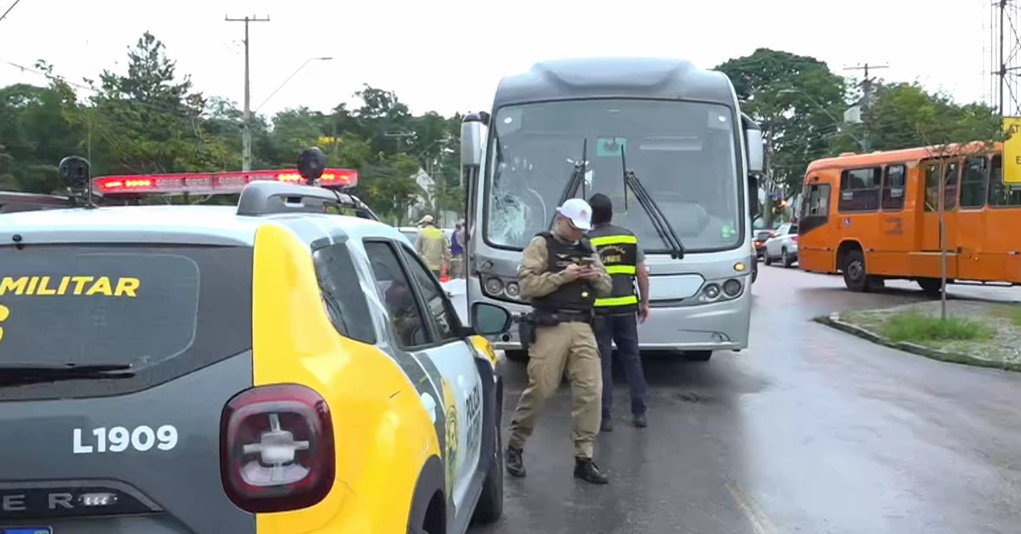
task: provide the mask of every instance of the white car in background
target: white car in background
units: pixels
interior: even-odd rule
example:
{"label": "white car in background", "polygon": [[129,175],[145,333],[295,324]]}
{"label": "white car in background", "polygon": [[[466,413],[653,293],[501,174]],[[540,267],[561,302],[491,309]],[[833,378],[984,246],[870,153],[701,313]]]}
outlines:
{"label": "white car in background", "polygon": [[766,240],[764,244],[764,264],[771,265],[773,261],[778,261],[785,267],[790,267],[798,261],[798,225],[795,223],[788,223],[780,226],[776,231],[774,235]]}

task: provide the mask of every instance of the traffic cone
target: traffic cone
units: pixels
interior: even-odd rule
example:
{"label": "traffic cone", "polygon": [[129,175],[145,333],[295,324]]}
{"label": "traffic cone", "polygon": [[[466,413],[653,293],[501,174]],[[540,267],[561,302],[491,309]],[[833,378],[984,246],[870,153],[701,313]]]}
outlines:
{"label": "traffic cone", "polygon": [[445,266],[441,268],[440,281],[441,283],[445,283],[449,281],[449,277],[447,273],[447,269]]}

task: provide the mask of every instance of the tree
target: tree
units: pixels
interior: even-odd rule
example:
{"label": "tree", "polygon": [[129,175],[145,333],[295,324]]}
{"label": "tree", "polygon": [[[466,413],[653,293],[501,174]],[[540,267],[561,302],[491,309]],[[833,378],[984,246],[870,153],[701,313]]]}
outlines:
{"label": "tree", "polygon": [[[792,196],[801,190],[805,167],[813,160],[830,154],[830,138],[841,135],[839,116],[843,113],[847,88],[845,80],[831,72],[826,64],[814,58],[761,48],[750,55],[730,60],[715,68],[731,78],[743,110],[761,124],[767,151],[767,174],[765,186],[768,192],[780,192],[785,196]],[[766,214],[772,213],[768,196]]]}

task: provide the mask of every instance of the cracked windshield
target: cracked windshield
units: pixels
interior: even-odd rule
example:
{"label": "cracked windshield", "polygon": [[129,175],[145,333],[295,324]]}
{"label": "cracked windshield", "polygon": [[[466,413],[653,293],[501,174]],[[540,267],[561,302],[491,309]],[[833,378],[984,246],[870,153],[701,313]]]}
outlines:
{"label": "cracked windshield", "polygon": [[[562,196],[584,198],[590,193],[604,193],[614,202],[614,220],[635,232],[649,252],[663,252],[671,245],[656,226],[650,210],[659,209],[688,251],[709,250],[737,247],[740,218],[738,193],[746,180],[737,173],[741,163],[732,110],[720,105],[680,102],[628,100],[585,100],[576,102],[546,103],[503,107],[496,112],[493,130],[491,191],[487,199],[486,234],[492,245],[523,248],[536,233],[548,229]],[[633,172],[655,207],[643,205],[633,186],[625,183],[625,170]],[[582,180],[571,180],[577,167]]]}
{"label": "cracked windshield", "polygon": [[1021,67],[1021,0],[744,0],[701,2],[581,0],[328,2],[308,0],[178,0],[174,2],[0,0],[0,534],[1021,534]]}

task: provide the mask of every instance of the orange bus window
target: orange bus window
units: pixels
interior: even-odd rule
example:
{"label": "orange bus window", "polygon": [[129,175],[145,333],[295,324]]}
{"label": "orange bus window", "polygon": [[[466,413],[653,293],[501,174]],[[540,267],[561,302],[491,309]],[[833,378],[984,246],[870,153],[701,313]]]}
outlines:
{"label": "orange bus window", "polygon": [[906,167],[903,165],[892,165],[887,167],[883,183],[882,194],[882,204],[881,206],[884,211],[899,211],[903,209],[905,200],[905,183]]}
{"label": "orange bus window", "polygon": [[988,159],[985,157],[973,157],[968,162],[964,169],[961,182],[960,207],[963,209],[977,209],[985,206],[987,194],[988,170]]}
{"label": "orange bus window", "polygon": [[879,204],[881,168],[877,167],[845,170],[841,173],[840,196],[837,209],[841,212],[877,211]]}

